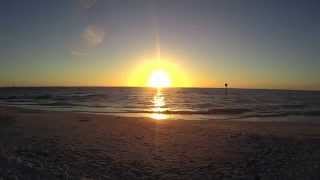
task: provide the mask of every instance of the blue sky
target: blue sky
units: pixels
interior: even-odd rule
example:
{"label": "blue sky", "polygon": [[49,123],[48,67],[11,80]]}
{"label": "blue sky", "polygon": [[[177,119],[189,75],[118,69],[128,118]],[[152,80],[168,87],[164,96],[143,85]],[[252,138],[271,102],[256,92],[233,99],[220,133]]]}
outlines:
{"label": "blue sky", "polygon": [[58,0],[54,1],[34,0],[23,1],[15,0],[3,0],[0,7],[0,86],[50,86],[67,85],[71,86],[84,85],[127,86],[126,79],[131,66],[137,65],[141,56],[157,56],[157,42],[161,47],[161,57],[169,57],[185,69],[193,80],[193,86],[205,87],[203,86],[218,87],[226,81],[235,87],[250,88],[316,89],[320,90],[320,62],[319,58],[320,42],[320,3],[315,0],[304,1],[298,0],[267,1],[257,0],[240,0],[236,1],[218,0],[78,0]]}

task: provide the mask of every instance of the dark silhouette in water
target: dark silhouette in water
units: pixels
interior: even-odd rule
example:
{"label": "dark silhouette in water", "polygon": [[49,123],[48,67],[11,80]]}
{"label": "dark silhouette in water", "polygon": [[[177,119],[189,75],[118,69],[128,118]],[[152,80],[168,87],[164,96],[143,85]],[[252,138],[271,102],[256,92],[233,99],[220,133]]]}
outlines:
{"label": "dark silhouette in water", "polygon": [[227,96],[228,92],[228,85],[229,84],[225,83],[225,93]]}

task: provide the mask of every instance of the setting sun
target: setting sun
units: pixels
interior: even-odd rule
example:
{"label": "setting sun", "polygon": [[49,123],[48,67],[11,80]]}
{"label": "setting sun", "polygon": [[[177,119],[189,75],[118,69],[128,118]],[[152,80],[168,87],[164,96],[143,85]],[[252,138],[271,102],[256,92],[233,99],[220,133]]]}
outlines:
{"label": "setting sun", "polygon": [[128,86],[143,87],[153,87],[157,88],[170,87],[188,87],[192,86],[192,81],[188,77],[188,69],[180,65],[178,60],[173,58],[163,58],[160,60],[156,58],[152,57],[145,57],[138,61],[135,61],[134,65],[130,66],[129,74],[127,75],[128,79]]}
{"label": "setting sun", "polygon": [[149,87],[160,88],[170,87],[171,85],[171,81],[169,76],[167,72],[163,70],[153,70],[151,74],[149,80],[149,84],[148,82]]}

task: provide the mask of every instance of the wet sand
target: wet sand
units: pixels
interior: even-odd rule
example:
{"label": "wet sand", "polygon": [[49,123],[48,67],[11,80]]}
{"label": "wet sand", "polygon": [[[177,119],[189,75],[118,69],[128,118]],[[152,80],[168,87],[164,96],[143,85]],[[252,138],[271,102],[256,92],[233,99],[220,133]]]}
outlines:
{"label": "wet sand", "polygon": [[241,121],[160,121],[144,118],[132,118],[64,112],[55,112],[28,110],[10,107],[0,107],[0,179],[126,179],[130,180],[139,179],[240,179],[320,179],[320,121],[300,122],[263,122]]}

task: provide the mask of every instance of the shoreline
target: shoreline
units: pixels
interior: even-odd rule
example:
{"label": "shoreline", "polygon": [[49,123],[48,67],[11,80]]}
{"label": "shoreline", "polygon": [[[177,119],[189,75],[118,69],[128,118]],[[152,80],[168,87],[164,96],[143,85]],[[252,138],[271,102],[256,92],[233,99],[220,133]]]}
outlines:
{"label": "shoreline", "polygon": [[123,117],[108,115],[96,115],[84,113],[31,110],[13,107],[0,106],[0,178],[37,179],[173,179],[284,179],[320,179],[320,122],[313,121],[309,122],[283,122],[216,120],[193,121],[157,120],[146,118]]}
{"label": "shoreline", "polygon": [[[17,105],[10,105],[0,104],[0,108],[9,108],[16,109],[22,111],[50,112],[74,113],[83,114],[103,116],[108,116],[126,118],[140,119],[140,118],[144,119],[172,121],[174,120],[183,121],[233,121],[256,122],[317,122],[320,120],[320,116],[316,115],[311,116],[301,115],[283,115],[259,116],[251,115],[235,117],[230,117],[226,115],[216,114],[194,114],[190,113],[184,114],[180,114],[161,112],[162,113],[152,112],[100,112],[80,111],[60,110],[62,109],[48,108],[49,107],[38,108],[42,106],[28,106],[24,107]],[[164,115],[167,117],[163,119],[157,119],[152,116],[156,114]],[[215,116],[214,118],[209,117],[211,116]]]}

